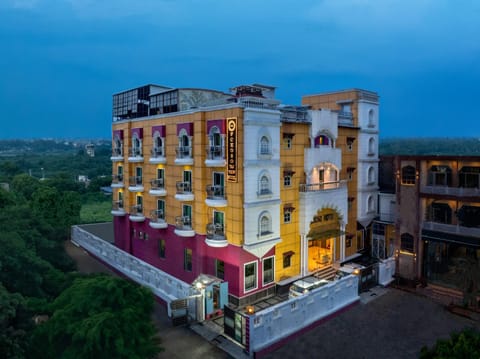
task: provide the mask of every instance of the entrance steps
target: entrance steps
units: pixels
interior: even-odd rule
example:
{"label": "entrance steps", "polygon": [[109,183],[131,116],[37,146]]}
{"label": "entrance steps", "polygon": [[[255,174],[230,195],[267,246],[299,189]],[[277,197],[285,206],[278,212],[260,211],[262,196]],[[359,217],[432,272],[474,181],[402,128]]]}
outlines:
{"label": "entrance steps", "polygon": [[452,288],[444,287],[436,285],[428,284],[428,286],[423,290],[426,295],[430,297],[436,301],[446,305],[451,304],[461,304],[463,301],[463,293],[460,291]]}
{"label": "entrance steps", "polygon": [[313,274],[313,276],[319,279],[325,279],[330,281],[334,279],[336,273],[336,269],[332,266],[331,265],[322,268],[318,271]]}

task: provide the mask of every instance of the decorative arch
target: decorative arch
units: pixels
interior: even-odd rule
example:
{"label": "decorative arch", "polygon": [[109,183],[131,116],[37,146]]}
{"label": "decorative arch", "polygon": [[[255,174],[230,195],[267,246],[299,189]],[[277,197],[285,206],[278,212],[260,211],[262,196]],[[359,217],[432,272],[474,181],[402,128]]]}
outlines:
{"label": "decorative arch", "polygon": [[321,146],[328,146],[333,148],[335,145],[335,141],[333,136],[327,131],[320,131],[314,139],[314,147],[317,148]]}
{"label": "decorative arch", "polygon": [[270,235],[272,232],[272,217],[269,211],[264,211],[262,212],[261,212],[258,218],[258,231],[259,237]]}
{"label": "decorative arch", "polygon": [[376,177],[375,174],[375,170],[373,166],[370,166],[367,171],[367,180],[368,184],[374,184],[375,182]]}
{"label": "decorative arch", "polygon": [[375,139],[372,137],[370,137],[368,141],[368,154],[370,155],[374,155],[375,153]]}
{"label": "decorative arch", "polygon": [[367,198],[367,212],[374,212],[375,210],[375,201],[373,196],[371,195],[370,194]]}
{"label": "decorative arch", "polygon": [[371,108],[368,112],[368,127],[375,127],[375,111],[372,109]]}
{"label": "decorative arch", "polygon": [[272,194],[272,189],[271,185],[272,185],[271,177],[268,171],[266,170],[262,170],[264,171],[261,171],[258,177],[258,195],[268,195]]}

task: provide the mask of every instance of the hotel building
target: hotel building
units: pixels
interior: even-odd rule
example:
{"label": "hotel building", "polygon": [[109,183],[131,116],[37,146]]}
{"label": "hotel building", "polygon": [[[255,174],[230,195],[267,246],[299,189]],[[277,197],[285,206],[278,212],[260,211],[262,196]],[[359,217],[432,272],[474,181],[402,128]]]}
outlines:
{"label": "hotel building", "polygon": [[356,89],[303,97],[301,106],[282,105],[275,97],[275,87],[254,84],[234,87],[227,93],[211,90],[148,85],[115,94],[113,100],[112,144],[114,229],[116,246],[142,260],[190,284],[201,274],[212,275],[228,283],[228,293],[213,291],[213,310],[217,309],[228,297],[228,302],[237,306],[245,305],[275,293],[277,288],[288,285],[298,278],[321,271],[327,275],[337,266],[370,251],[372,221],[376,215],[378,192],[378,119],[379,101],[377,93]]}

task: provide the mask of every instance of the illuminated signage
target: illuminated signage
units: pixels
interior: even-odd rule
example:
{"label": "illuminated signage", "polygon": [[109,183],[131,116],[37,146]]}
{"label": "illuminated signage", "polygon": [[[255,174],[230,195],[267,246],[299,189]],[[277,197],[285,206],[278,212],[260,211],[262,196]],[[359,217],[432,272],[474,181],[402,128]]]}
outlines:
{"label": "illuminated signage", "polygon": [[237,118],[227,118],[227,164],[228,168],[227,173],[227,182],[238,182],[237,175]]}

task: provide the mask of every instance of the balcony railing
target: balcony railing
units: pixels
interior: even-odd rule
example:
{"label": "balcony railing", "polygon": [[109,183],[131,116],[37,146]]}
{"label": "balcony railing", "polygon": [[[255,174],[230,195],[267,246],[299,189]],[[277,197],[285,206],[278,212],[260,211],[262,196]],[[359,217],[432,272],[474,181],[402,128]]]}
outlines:
{"label": "balcony railing", "polygon": [[112,206],[112,210],[115,211],[120,211],[124,209],[123,206],[123,201],[121,200],[117,200],[119,201],[113,201]]}
{"label": "balcony railing", "polygon": [[153,190],[165,189],[164,188],[164,179],[162,178],[158,178],[150,181],[152,191]]}
{"label": "balcony railing", "polygon": [[142,157],[142,149],[139,147],[132,147],[134,148],[130,148],[129,153],[129,157]]}
{"label": "balcony railing", "polygon": [[130,207],[130,214],[133,215],[139,215],[143,214],[143,206],[141,205],[134,205]]}
{"label": "balcony railing", "polygon": [[190,182],[176,182],[176,186],[177,194],[188,194],[192,193],[192,186]]}
{"label": "balcony railing", "polygon": [[119,157],[123,156],[123,148],[121,147],[116,147],[112,149],[112,156],[115,157]]}
{"label": "balcony railing", "polygon": [[192,147],[190,146],[180,146],[175,149],[176,151],[176,157],[177,159],[190,158],[192,157]]}
{"label": "balcony railing", "polygon": [[206,235],[207,239],[212,240],[224,241],[225,239],[224,227],[222,224],[216,223],[208,223],[206,227]]}
{"label": "balcony railing", "polygon": [[338,189],[346,186],[346,181],[342,180],[342,181],[323,183],[301,184],[300,185],[300,192],[314,192],[327,190],[331,190]]}
{"label": "balcony railing", "polygon": [[189,216],[177,216],[175,219],[176,229],[181,230],[192,230],[192,224],[191,217]]}
{"label": "balcony railing", "polygon": [[143,182],[143,180],[142,176],[133,176],[129,177],[129,185],[132,186],[141,186]]}
{"label": "balcony railing", "polygon": [[219,145],[215,146],[207,146],[206,150],[207,158],[212,160],[215,159],[222,159],[225,157],[224,152],[224,147]]}
{"label": "balcony railing", "polygon": [[433,222],[424,222],[422,229],[430,230],[435,231],[461,235],[470,236],[480,237],[480,228],[465,227],[460,225],[448,224]]}
{"label": "balcony railing", "polygon": [[164,211],[160,209],[155,210],[151,211],[151,215],[150,217],[151,221],[163,223],[165,220]]}
{"label": "balcony railing", "polygon": [[480,188],[476,187],[471,188],[461,187],[437,186],[421,186],[421,192],[426,194],[430,194],[449,195],[461,197],[480,196]]}
{"label": "balcony railing", "polygon": [[155,147],[151,149],[151,153],[152,157],[164,157],[165,155],[164,151],[164,147]]}
{"label": "balcony railing", "polygon": [[116,174],[112,175],[112,183],[114,184],[118,184],[123,182],[123,175],[121,174],[117,174],[115,175]]}
{"label": "balcony railing", "polygon": [[210,185],[210,184],[206,186],[207,198],[210,199],[225,199],[224,186],[218,185]]}

